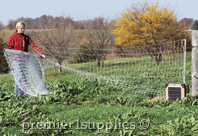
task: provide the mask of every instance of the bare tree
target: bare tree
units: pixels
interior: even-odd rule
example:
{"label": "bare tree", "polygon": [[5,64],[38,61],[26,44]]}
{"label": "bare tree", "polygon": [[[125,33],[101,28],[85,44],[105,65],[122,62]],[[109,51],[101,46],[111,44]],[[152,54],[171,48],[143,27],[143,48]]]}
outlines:
{"label": "bare tree", "polygon": [[10,19],[8,22],[8,23],[7,27],[6,25],[7,29],[11,30],[15,28],[15,24],[13,19]]}
{"label": "bare tree", "polygon": [[94,55],[93,58],[96,58],[97,64],[97,66],[101,66],[101,61],[103,66],[106,55],[107,55],[114,45],[114,37],[111,33],[111,29],[112,27],[110,26],[109,19],[105,19],[102,17],[98,17],[100,18],[96,18],[93,20],[87,20],[88,23],[83,22],[85,30],[83,31],[82,32],[82,36],[84,41],[82,43],[81,41],[81,46],[85,46],[86,44],[87,48],[85,49],[89,49],[92,50],[92,55]]}
{"label": "bare tree", "polygon": [[[45,54],[49,55],[49,56],[57,61],[60,66],[64,60],[69,58],[72,55],[71,50],[68,49],[75,46],[74,42],[76,38],[74,35],[74,31],[73,27],[72,20],[68,15],[68,17],[62,16],[58,18],[54,18],[51,16],[46,16],[46,18],[44,18],[48,21],[45,24],[41,23],[40,26],[40,31],[37,30],[37,43],[41,46],[39,46]],[[59,69],[59,72],[62,72],[61,66]]]}
{"label": "bare tree", "polygon": [[179,21],[179,22],[183,24],[187,23],[186,24],[188,25],[188,29],[192,29],[194,22],[193,18],[184,18]]}
{"label": "bare tree", "polygon": [[4,29],[5,27],[5,26],[0,20],[0,30]]}

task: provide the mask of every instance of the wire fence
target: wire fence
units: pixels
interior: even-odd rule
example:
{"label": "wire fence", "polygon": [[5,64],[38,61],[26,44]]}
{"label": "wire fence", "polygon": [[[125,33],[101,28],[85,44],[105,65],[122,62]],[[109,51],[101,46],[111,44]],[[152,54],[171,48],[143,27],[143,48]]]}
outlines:
{"label": "wire fence", "polygon": [[102,80],[109,83],[119,84],[123,90],[128,90],[134,93],[158,96],[162,96],[165,95],[165,83],[185,83],[186,52],[186,40],[184,39],[182,40],[175,41],[164,43],[162,43],[144,46],[127,47],[123,47],[119,46],[109,48],[105,47],[100,49],[96,49],[92,47],[69,48],[63,47],[39,46],[42,50],[47,56],[50,60],[42,62],[43,65],[50,65],[54,64],[61,69],[72,73],[76,76],[81,76],[95,78]]}

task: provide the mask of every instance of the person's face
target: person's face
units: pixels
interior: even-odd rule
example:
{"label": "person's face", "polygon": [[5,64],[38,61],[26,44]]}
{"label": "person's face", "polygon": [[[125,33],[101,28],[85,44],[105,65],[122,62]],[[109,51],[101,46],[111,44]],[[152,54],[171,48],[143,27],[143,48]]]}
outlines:
{"label": "person's face", "polygon": [[25,29],[25,28],[26,27],[22,26],[17,29],[17,33],[23,33]]}

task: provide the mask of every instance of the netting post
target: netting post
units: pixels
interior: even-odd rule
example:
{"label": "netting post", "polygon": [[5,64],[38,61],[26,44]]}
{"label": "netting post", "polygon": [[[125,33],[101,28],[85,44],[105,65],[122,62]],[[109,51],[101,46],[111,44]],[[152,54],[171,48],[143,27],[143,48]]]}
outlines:
{"label": "netting post", "polygon": [[198,31],[196,30],[192,30],[192,96],[194,96],[198,94]]}
{"label": "netting post", "polygon": [[186,67],[186,39],[183,39],[182,43],[184,52],[184,59],[183,72],[183,83],[185,83],[185,79]]}

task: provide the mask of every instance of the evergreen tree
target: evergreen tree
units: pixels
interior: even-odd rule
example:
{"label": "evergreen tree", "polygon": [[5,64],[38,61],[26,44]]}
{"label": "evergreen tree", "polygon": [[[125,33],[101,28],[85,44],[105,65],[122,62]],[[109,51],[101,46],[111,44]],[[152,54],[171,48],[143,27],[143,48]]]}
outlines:
{"label": "evergreen tree", "polygon": [[198,30],[198,23],[196,19],[193,25],[192,30]]}

